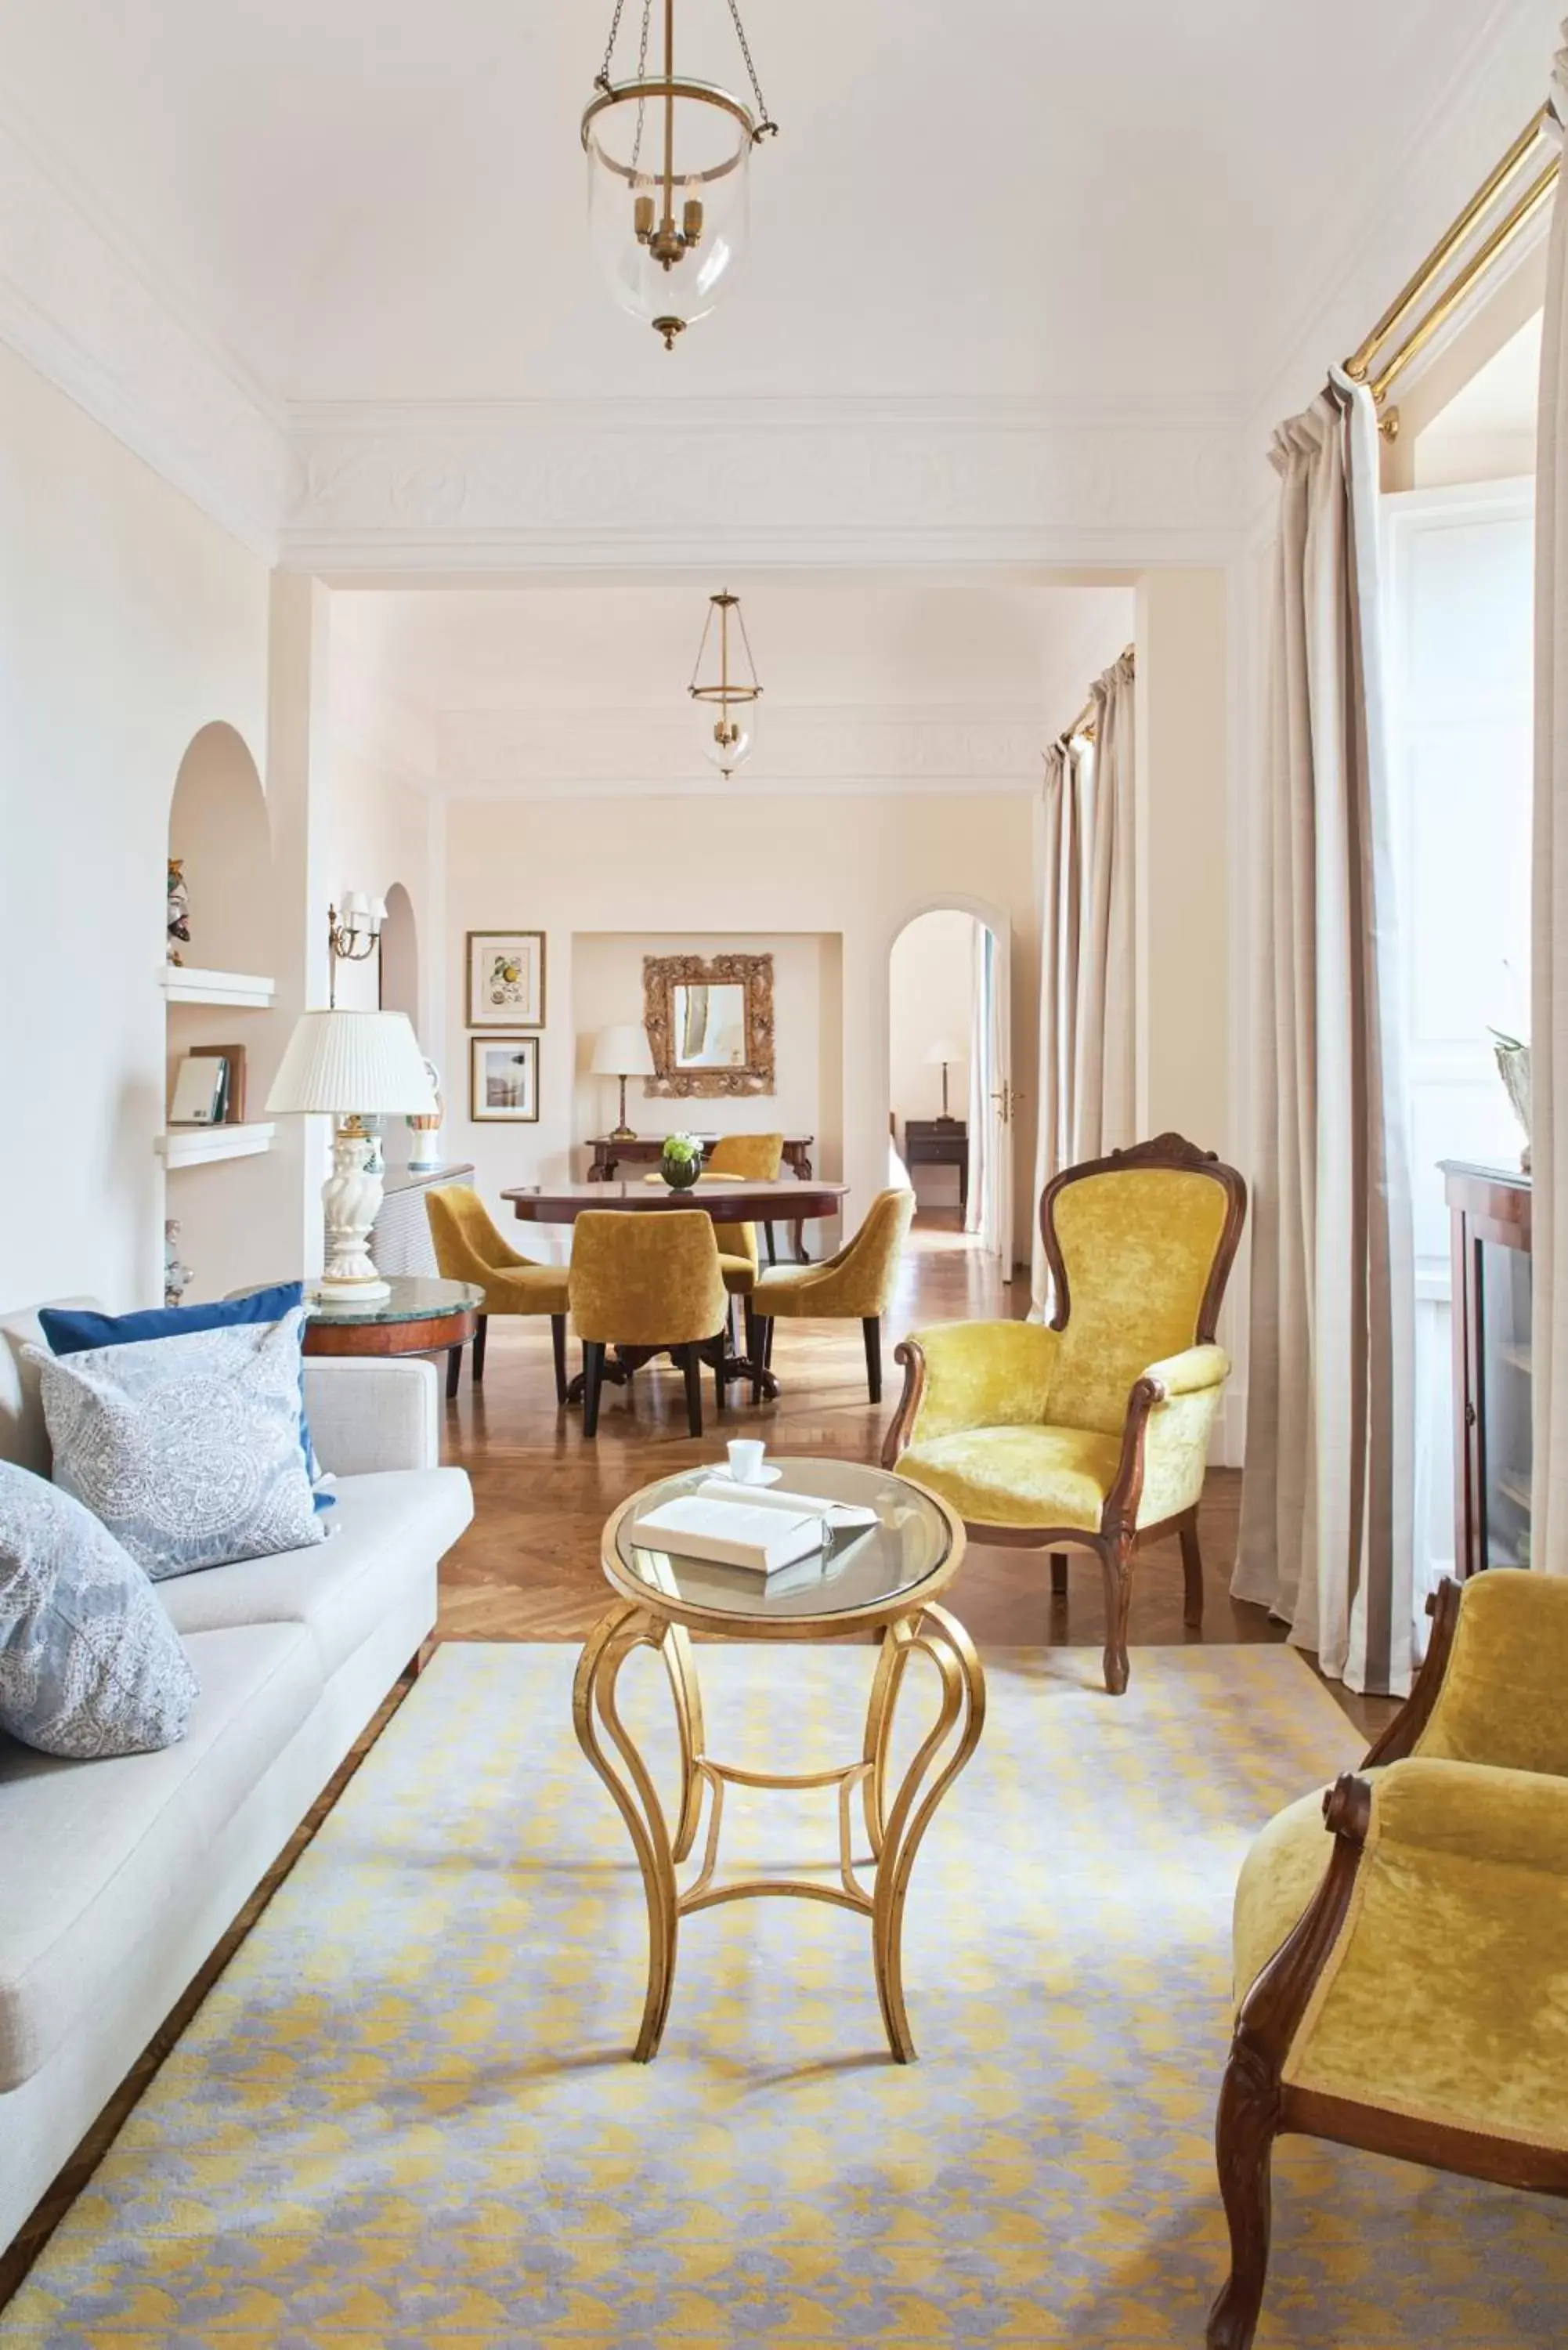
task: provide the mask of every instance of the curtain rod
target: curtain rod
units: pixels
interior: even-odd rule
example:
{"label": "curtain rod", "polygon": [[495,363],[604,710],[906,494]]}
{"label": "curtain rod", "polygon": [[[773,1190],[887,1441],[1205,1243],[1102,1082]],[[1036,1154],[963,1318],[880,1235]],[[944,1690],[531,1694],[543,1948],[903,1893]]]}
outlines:
{"label": "curtain rod", "polygon": [[[1552,118],[1551,105],[1543,105],[1453,222],[1364,342],[1345,365],[1352,380],[1368,383],[1380,412],[1380,428],[1389,439],[1397,436],[1398,410],[1384,408],[1391,386],[1448,322],[1486,275],[1516,243],[1551,197],[1559,179],[1560,157],[1554,152],[1446,287],[1438,292],[1445,273],[1545,133]],[[1400,327],[1429,295],[1438,296],[1386,358],[1378,357]]]}
{"label": "curtain rod", "polygon": [[[1092,695],[1077,717],[1057,738],[1064,748],[1069,747],[1075,740],[1093,742],[1096,738],[1096,730],[1092,723],[1095,706]],[[1136,643],[1127,646],[1119,659],[1136,660]]]}

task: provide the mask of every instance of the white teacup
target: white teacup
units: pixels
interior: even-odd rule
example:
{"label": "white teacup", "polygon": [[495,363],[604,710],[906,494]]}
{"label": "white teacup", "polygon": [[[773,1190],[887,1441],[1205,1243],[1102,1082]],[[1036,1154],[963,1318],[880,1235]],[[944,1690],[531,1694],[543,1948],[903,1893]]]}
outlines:
{"label": "white teacup", "polygon": [[746,1484],[761,1482],[764,1464],[765,1444],[761,1440],[730,1440],[727,1445],[727,1454],[731,1476],[736,1482]]}

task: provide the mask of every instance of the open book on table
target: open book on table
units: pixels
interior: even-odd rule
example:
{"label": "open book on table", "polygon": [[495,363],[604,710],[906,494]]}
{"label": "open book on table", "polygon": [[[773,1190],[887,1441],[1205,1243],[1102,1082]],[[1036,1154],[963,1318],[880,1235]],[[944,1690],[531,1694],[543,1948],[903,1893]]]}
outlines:
{"label": "open book on table", "polygon": [[767,1576],[824,1548],[837,1537],[865,1532],[878,1523],[872,1510],[774,1489],[749,1487],[716,1475],[691,1492],[675,1496],[639,1514],[629,1527],[629,1540],[639,1546],[748,1569]]}

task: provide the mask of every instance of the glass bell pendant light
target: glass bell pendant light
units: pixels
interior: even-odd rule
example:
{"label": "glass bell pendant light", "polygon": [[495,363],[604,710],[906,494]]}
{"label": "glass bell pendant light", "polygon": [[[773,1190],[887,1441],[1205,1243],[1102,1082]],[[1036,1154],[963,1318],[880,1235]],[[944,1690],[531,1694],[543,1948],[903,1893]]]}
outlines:
{"label": "glass bell pendant light", "polygon": [[608,44],[580,130],[588,163],[590,233],[597,258],[616,299],[628,313],[649,323],[670,350],[688,325],[710,313],[744,252],[748,232],[749,163],[753,147],[777,132],[763,101],[735,0],[728,4],[755,102],[755,111],[719,86],[678,72],[675,53],[675,0],[662,0],[662,70],[649,71],[649,55],[655,0],[644,0],[636,78],[617,83],[611,71],[626,0],[616,0]]}
{"label": "glass bell pendant light", "polygon": [[692,699],[712,712],[712,723],[704,738],[704,751],[727,780],[745,759],[754,745],[756,704],[762,693],[738,597],[725,590],[711,597],[689,691]]}

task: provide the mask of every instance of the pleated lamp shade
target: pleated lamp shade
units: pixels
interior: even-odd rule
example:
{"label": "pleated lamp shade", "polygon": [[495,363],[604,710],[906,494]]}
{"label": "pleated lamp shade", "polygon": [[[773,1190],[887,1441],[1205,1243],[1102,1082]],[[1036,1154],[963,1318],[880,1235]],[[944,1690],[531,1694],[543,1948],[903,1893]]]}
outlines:
{"label": "pleated lamp shade", "polygon": [[403,1013],[331,1010],[305,1012],[298,1020],[268,1096],[267,1113],[348,1115],[430,1114],[435,1107],[432,1085],[410,1023]]}
{"label": "pleated lamp shade", "polygon": [[642,1027],[629,1023],[605,1027],[597,1034],[591,1062],[591,1073],[628,1076],[655,1075],[655,1065],[646,1033]]}

